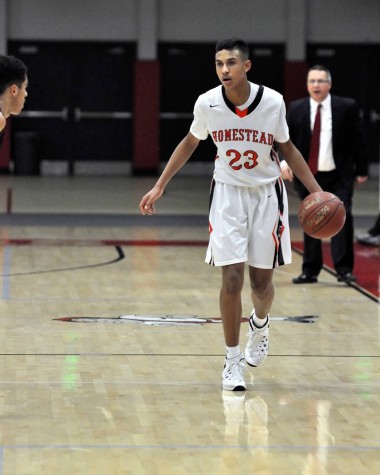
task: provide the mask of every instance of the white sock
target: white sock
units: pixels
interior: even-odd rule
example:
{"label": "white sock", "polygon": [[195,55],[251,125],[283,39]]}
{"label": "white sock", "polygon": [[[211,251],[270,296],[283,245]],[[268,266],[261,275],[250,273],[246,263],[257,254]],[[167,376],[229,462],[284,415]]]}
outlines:
{"label": "white sock", "polygon": [[237,346],[231,347],[226,346],[227,354],[227,359],[232,359],[239,356],[241,353],[240,347],[238,344]]}
{"label": "white sock", "polygon": [[268,314],[267,317],[263,319],[257,317],[255,313],[251,318],[256,327],[260,328],[264,326],[267,323],[269,316]]}

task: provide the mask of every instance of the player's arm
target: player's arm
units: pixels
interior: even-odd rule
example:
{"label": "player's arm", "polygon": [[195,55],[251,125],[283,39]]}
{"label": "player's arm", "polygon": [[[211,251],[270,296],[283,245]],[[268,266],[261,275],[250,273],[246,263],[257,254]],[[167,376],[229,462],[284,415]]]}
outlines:
{"label": "player's arm", "polygon": [[142,199],[139,206],[140,212],[144,215],[151,215],[155,213],[155,209],[154,204],[162,195],[166,186],[171,179],[185,164],[191,156],[198,145],[200,140],[189,132],[185,137],[178,145],[174,151],[161,175],[155,185]]}
{"label": "player's arm", "polygon": [[322,189],[315,179],[314,175],[311,172],[309,167],[299,151],[292,142],[291,140],[286,141],[288,142],[282,143],[277,142],[277,144],[281,154],[294,174],[304,185],[308,190],[311,193],[319,191],[323,191]]}

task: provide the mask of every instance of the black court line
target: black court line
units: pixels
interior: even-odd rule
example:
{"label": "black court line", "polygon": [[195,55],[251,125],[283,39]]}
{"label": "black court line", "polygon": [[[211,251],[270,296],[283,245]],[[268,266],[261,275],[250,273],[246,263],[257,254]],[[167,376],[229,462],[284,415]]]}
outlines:
{"label": "black court line", "polygon": [[8,277],[21,276],[41,274],[48,273],[52,273],[69,271],[82,270],[92,268],[100,267],[113,264],[118,262],[124,259],[125,255],[121,246],[114,246],[118,256],[114,259],[108,261],[92,264],[87,265],[75,266],[63,268],[57,268],[53,269],[32,271],[2,274],[1,273],[0,277]]}

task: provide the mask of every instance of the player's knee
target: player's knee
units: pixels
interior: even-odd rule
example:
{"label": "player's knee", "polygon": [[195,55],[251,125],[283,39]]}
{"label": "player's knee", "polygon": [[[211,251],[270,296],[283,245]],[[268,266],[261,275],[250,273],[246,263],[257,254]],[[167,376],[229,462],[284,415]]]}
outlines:
{"label": "player's knee", "polygon": [[233,293],[237,293],[242,291],[243,283],[243,277],[240,272],[235,271],[231,271],[229,272],[225,272],[223,276],[223,290],[226,292],[233,294]]}
{"label": "player's knee", "polygon": [[261,280],[257,282],[255,282],[251,281],[251,289],[254,294],[259,298],[264,300],[267,296],[272,294],[274,290],[273,284],[271,280],[267,280],[265,279],[266,280]]}

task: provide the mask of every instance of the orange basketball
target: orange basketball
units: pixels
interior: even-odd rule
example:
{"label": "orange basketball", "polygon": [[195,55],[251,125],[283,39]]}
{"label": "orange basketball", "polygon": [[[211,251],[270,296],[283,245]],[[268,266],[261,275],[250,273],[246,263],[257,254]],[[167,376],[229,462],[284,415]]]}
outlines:
{"label": "orange basketball", "polygon": [[299,206],[298,215],[299,222],[304,232],[310,236],[319,239],[330,238],[336,235],[342,228],[345,222],[346,214],[343,202],[335,195],[325,191],[312,193],[305,198]]}

